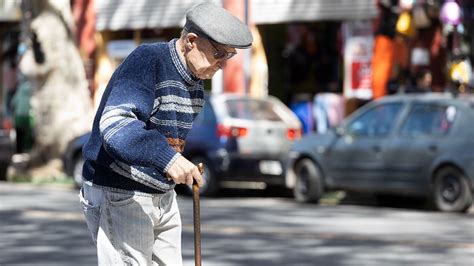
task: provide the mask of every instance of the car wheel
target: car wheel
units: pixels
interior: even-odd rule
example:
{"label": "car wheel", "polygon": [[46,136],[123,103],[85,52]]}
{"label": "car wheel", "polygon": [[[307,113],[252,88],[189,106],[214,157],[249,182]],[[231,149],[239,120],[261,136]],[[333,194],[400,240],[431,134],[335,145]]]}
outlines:
{"label": "car wheel", "polygon": [[7,180],[7,173],[8,165],[6,164],[0,164],[0,181],[4,181]]}
{"label": "car wheel", "polygon": [[452,167],[445,167],[438,171],[437,172],[434,178],[433,199],[434,207],[438,210],[448,212],[464,212],[472,205],[472,194],[466,178],[462,172],[456,168]]}
{"label": "car wheel", "polygon": [[318,202],[324,192],[322,172],[319,168],[311,159],[305,158],[296,163],[294,170],[296,175],[296,181],[295,186],[293,192],[295,199],[299,202]]}
{"label": "car wheel", "polygon": [[[204,157],[200,156],[196,156],[198,157],[194,157],[190,160],[196,165],[200,164],[198,163],[203,163],[204,172],[203,177],[205,182],[204,184],[200,189],[200,195],[205,196],[213,196],[217,193],[219,189],[219,185],[217,180],[216,179],[216,175],[209,160]],[[191,187],[188,187],[190,194],[192,190],[192,188]]]}
{"label": "car wheel", "polygon": [[82,173],[84,163],[84,159],[83,156],[79,155],[77,156],[75,156],[73,162],[73,169],[72,174],[73,180],[76,186],[76,187],[80,188],[81,187],[83,182]]}

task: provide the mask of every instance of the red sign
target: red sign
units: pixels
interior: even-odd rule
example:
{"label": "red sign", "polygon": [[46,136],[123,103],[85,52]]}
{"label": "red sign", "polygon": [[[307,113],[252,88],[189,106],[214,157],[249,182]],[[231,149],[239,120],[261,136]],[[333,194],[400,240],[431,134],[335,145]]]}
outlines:
{"label": "red sign", "polygon": [[371,86],[371,63],[366,61],[361,61],[363,62],[352,62],[352,69],[351,77],[352,89],[359,89],[370,88]]}

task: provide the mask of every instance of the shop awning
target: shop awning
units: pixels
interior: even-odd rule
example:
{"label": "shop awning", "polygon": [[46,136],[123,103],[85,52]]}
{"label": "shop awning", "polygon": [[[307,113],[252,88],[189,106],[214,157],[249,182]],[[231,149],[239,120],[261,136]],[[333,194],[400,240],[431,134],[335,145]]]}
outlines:
{"label": "shop awning", "polygon": [[[139,29],[150,28],[161,28],[180,27],[184,25],[185,19],[185,14],[188,9],[200,2],[192,0],[134,0],[118,1],[98,0],[95,1],[97,16],[96,28],[98,31],[109,30]],[[219,0],[213,1],[214,2],[221,5]]]}
{"label": "shop awning", "polygon": [[21,20],[21,10],[20,8],[21,0],[0,0],[0,22],[17,22]]}
{"label": "shop awning", "polygon": [[374,18],[377,14],[376,0],[250,0],[252,8],[252,19],[257,24],[268,24],[288,22],[322,21],[325,20],[349,20],[370,19]]}
{"label": "shop awning", "polygon": [[[249,0],[250,5],[249,8],[253,21],[257,24],[261,24],[282,23],[304,21],[341,20],[369,19],[375,17],[377,13],[376,4],[376,0]],[[97,0],[95,2],[97,14],[97,20],[96,27],[98,31],[107,30],[180,27],[184,25],[184,15],[187,10],[201,1],[189,0],[137,0],[115,1]],[[218,0],[213,0],[214,3],[222,5],[222,1]]]}

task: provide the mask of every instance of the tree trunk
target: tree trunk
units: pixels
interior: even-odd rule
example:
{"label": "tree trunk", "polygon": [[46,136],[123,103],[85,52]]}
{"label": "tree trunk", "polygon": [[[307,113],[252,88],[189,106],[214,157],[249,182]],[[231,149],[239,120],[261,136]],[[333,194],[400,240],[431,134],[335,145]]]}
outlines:
{"label": "tree trunk", "polygon": [[[36,34],[40,49],[44,56],[44,60],[38,60],[38,48],[35,56],[34,45],[30,45],[28,49],[22,57],[20,63],[20,69],[29,79],[32,84],[33,91],[31,101],[32,110],[35,122],[34,130],[35,142],[32,153],[32,161],[47,163],[52,159],[61,157],[68,143],[74,138],[90,130],[92,122],[93,111],[84,68],[78,49],[75,44],[70,23],[71,12],[70,8],[57,8],[45,1],[38,11],[32,14],[38,13],[26,27],[30,32],[29,37]],[[63,3],[69,6],[69,0]]]}

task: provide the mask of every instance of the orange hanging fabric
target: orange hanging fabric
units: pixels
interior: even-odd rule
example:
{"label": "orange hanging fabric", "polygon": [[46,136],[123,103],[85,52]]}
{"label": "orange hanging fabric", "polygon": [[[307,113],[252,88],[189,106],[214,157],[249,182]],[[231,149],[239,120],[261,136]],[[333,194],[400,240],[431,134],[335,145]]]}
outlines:
{"label": "orange hanging fabric", "polygon": [[379,35],[375,37],[374,53],[372,61],[373,81],[373,98],[377,99],[387,94],[387,84],[390,77],[392,67],[393,59],[393,40],[387,36]]}

